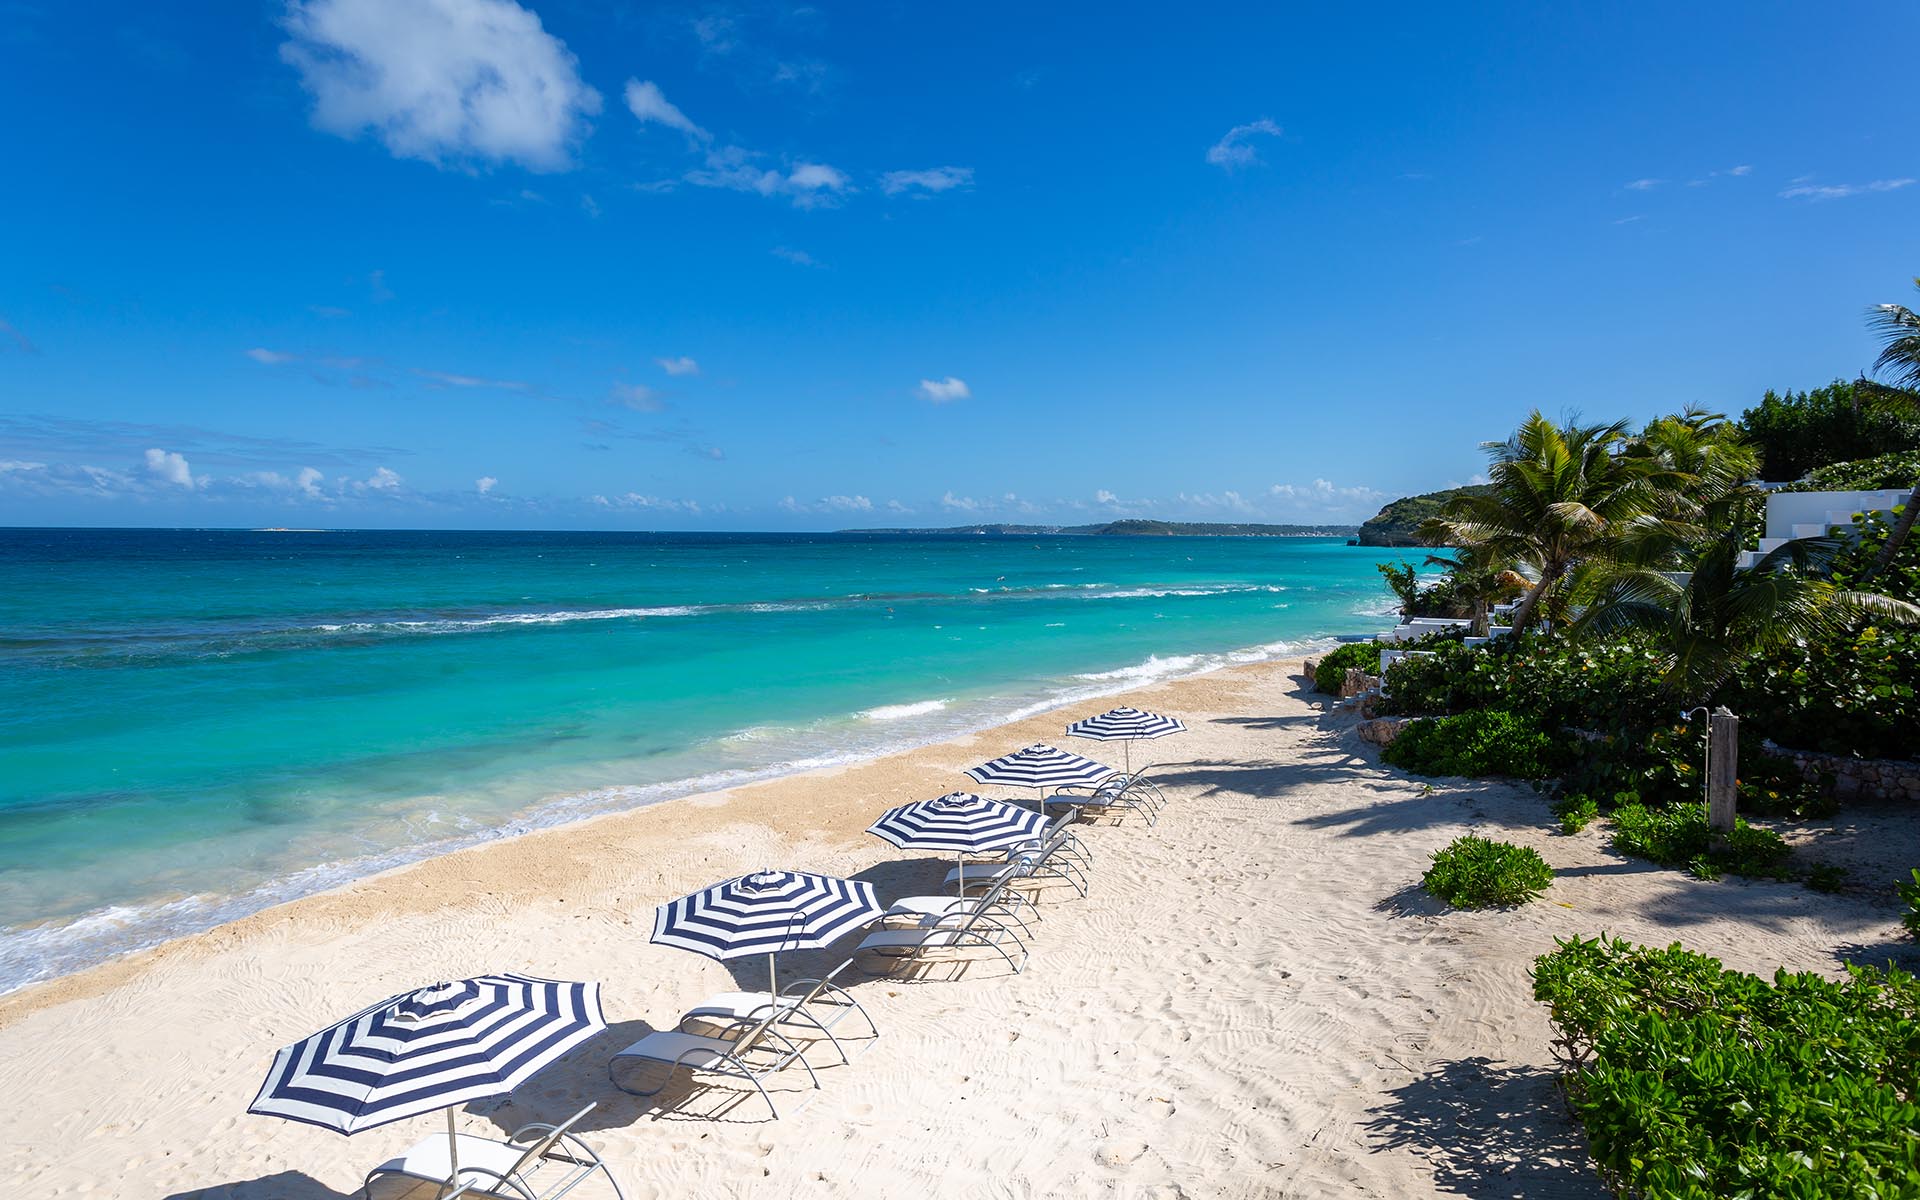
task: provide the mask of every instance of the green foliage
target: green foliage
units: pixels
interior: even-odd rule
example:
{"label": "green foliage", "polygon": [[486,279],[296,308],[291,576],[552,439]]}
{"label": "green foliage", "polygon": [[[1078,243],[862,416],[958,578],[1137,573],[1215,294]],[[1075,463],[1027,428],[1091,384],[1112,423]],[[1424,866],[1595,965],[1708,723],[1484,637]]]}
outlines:
{"label": "green foliage", "polygon": [[1736,818],[1735,829],[1714,846],[1704,806],[1697,803],[1654,809],[1635,803],[1617,809],[1612,816],[1614,830],[1609,844],[1617,851],[1669,866],[1686,866],[1707,878],[1717,877],[1719,869],[1746,876],[1778,877],[1791,851],[1782,838],[1771,830],[1750,826],[1744,819]]}
{"label": "green foliage", "polygon": [[1370,674],[1377,674],[1379,670],[1380,644],[1370,640],[1343,644],[1323,657],[1317,665],[1314,674],[1315,687],[1318,692],[1337,695],[1340,691],[1348,669],[1358,668]]}
{"label": "green foliage", "polygon": [[1426,521],[1438,515],[1443,507],[1456,496],[1467,494],[1483,494],[1491,489],[1489,485],[1475,485],[1403,498],[1389,503],[1359,527],[1358,540],[1361,546],[1409,547],[1434,544],[1422,539],[1418,531]]}
{"label": "green foliage", "polygon": [[1598,802],[1591,797],[1582,795],[1567,797],[1555,805],[1555,810],[1560,819],[1559,823],[1563,833],[1570,835],[1581,833],[1599,814]]}
{"label": "green foliage", "polygon": [[1866,625],[1846,628],[1799,642],[1737,668],[1719,698],[1742,716],[1742,744],[1756,735],[1799,749],[1882,758],[1920,758],[1920,727],[1912,720],[1920,687],[1920,631]]}
{"label": "green foliage", "polygon": [[1658,951],[1617,940],[1573,938],[1535,961],[1534,998],[1547,1004],[1572,1108],[1585,1126],[1592,1155],[1603,1176],[1620,1196],[1700,1198],[1916,1197],[1920,1192],[1920,986],[1902,971],[1854,968],[1844,982],[1779,970],[1770,983],[1676,946]]}
{"label": "green foliage", "polygon": [[[1658,808],[1704,801],[1705,722],[1688,720],[1618,730],[1590,740],[1581,739],[1570,746],[1571,762],[1560,777],[1559,790],[1570,799],[1592,795],[1606,808],[1637,804]],[[1736,775],[1739,808],[1750,813],[1787,816],[1825,815],[1834,811],[1829,791],[1804,777],[1789,760],[1767,752],[1761,739],[1743,724]]]}
{"label": "green foliage", "polygon": [[1765,477],[1775,480],[1796,480],[1815,468],[1920,448],[1920,422],[1876,402],[1858,382],[1837,380],[1828,386],[1802,392],[1766,393],[1759,405],[1742,413],[1742,429],[1761,454]]}
{"label": "green foliage", "polygon": [[1418,774],[1475,777],[1494,775],[1536,780],[1551,775],[1565,760],[1561,743],[1531,718],[1502,710],[1487,710],[1410,721],[1383,753],[1383,760]]}
{"label": "green foliage", "polygon": [[1433,657],[1405,660],[1391,668],[1384,710],[1399,715],[1437,715],[1497,706],[1535,714],[1546,726],[1569,725],[1585,728],[1611,728],[1673,706],[1661,696],[1658,653],[1643,640],[1625,638],[1579,644],[1560,634],[1503,637],[1481,648],[1435,645]]}
{"label": "green foliage", "polygon": [[1420,589],[1415,568],[1410,563],[1403,562],[1377,562],[1376,568],[1390,592],[1400,601],[1400,611],[1405,615],[1414,615],[1413,610],[1419,598]]}
{"label": "green foliage", "polygon": [[1912,870],[1912,883],[1896,883],[1896,891],[1909,909],[1902,917],[1902,924],[1914,939],[1920,940],[1920,867]]}
{"label": "green foliage", "polygon": [[1520,905],[1535,897],[1553,881],[1553,870],[1535,850],[1467,835],[1434,854],[1432,864],[1421,881],[1428,891],[1457,909]]}
{"label": "green foliage", "polygon": [[1831,463],[1808,472],[1802,480],[1783,490],[1789,491],[1866,491],[1902,488],[1911,489],[1920,477],[1920,450],[1901,450],[1871,458]]}

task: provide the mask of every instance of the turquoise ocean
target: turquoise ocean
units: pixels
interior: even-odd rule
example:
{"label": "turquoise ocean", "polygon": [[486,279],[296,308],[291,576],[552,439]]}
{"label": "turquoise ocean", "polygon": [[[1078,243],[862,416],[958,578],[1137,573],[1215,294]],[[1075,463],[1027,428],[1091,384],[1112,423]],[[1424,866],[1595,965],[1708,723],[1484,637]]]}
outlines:
{"label": "turquoise ocean", "polygon": [[1228,664],[1289,656],[1392,623],[1375,565],[1385,553],[1326,539],[0,529],[0,991],[430,854],[571,819],[920,745],[1046,709]]}

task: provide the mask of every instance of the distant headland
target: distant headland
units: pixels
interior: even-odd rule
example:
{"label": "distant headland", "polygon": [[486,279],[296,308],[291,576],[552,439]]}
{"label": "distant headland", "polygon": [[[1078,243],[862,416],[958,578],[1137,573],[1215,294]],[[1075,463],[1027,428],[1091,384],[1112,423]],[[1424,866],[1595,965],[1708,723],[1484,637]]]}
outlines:
{"label": "distant headland", "polygon": [[1125,519],[1104,523],[1069,526],[1005,524],[979,524],[940,528],[876,528],[843,530],[839,532],[854,534],[918,536],[1205,536],[1262,537],[1354,537],[1358,530],[1356,525],[1321,525],[1175,522],[1140,519]]}

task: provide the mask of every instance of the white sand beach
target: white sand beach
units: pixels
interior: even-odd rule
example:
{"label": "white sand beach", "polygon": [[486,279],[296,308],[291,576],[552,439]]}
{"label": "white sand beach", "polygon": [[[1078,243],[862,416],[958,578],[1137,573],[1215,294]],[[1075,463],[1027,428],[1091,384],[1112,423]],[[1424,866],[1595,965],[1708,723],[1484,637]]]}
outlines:
{"label": "white sand beach", "polygon": [[[10,1195],[320,1200],[354,1194],[366,1169],[443,1126],[428,1116],[351,1137],[245,1112],[276,1048],[396,991],[495,969],[601,982],[610,1029],[501,1103],[476,1105],[463,1127],[490,1134],[599,1103],[584,1125],[630,1197],[847,1195],[940,1197],[1603,1196],[1554,1088],[1544,1013],[1531,999],[1528,964],[1558,937],[1606,931],[1650,944],[1679,941],[1742,969],[1825,971],[1906,954],[1894,909],[1871,896],[1817,894],[1795,883],[1701,881],[1608,852],[1601,828],[1562,837],[1529,787],[1458,780],[1426,784],[1385,766],[1324,697],[1310,695],[1296,662],[1238,668],[1136,692],[1124,701],[1183,716],[1193,732],[1151,745],[1173,800],[1159,825],[1094,826],[1091,897],[1049,901],[1024,975],[986,967],[958,981],[863,980],[853,990],[879,1021],[882,1035],[844,1067],[822,1052],[818,1093],[795,1071],[780,1077],[784,1120],[770,1121],[758,1099],[673,1085],[654,1103],[614,1091],[604,1075],[609,1054],[737,979],[758,987],[760,960],[725,965],[646,942],[654,904],[720,878],[769,865],[859,875],[888,897],[935,890],[951,858],[900,852],[861,831],[886,806],[951,790],[965,766],[1058,731],[1110,702],[1083,704],[912,753],[552,829],[430,860],[0,999],[0,1179]],[[1536,847],[1558,871],[1550,891],[1518,911],[1447,913],[1417,887],[1432,851],[1470,830]],[[1857,863],[1876,882],[1919,857],[1915,819],[1847,812],[1809,852]],[[789,955],[782,971],[811,972],[845,955]],[[598,1180],[574,1195],[612,1195]]]}

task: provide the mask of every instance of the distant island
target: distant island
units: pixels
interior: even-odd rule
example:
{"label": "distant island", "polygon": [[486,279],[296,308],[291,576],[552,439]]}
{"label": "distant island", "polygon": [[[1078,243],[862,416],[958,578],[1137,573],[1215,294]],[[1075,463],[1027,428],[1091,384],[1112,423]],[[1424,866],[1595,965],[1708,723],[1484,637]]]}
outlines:
{"label": "distant island", "polygon": [[1390,547],[1413,547],[1427,544],[1418,535],[1419,526],[1428,519],[1438,515],[1447,502],[1460,495],[1481,494],[1490,490],[1490,485],[1472,485],[1402,498],[1391,502],[1358,528],[1358,541],[1361,546]]}
{"label": "distant island", "polygon": [[1139,519],[1125,519],[1105,523],[1070,526],[1001,524],[981,524],[940,528],[876,528],[843,530],[839,532],[854,534],[911,536],[1207,536],[1256,537],[1354,537],[1358,527],[1351,525],[1320,525],[1176,522]]}

